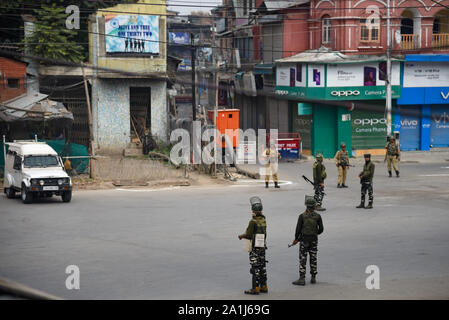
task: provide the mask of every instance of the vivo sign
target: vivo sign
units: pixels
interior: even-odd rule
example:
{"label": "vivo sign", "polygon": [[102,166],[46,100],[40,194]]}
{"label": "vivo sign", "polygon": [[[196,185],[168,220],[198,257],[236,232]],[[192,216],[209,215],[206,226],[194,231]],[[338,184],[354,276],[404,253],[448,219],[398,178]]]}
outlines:
{"label": "vivo sign", "polygon": [[444,100],[447,100],[449,97],[449,91],[445,94],[442,92],[440,92],[441,95]]}
{"label": "vivo sign", "polygon": [[413,127],[418,125],[418,121],[416,120],[401,120],[401,126],[408,126]]}

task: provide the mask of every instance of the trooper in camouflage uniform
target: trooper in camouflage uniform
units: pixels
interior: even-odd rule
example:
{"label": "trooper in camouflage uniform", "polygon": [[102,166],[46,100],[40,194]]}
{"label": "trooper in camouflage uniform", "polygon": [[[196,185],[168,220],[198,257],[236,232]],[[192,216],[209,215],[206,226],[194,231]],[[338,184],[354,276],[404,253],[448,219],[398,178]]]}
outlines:
{"label": "trooper in camouflage uniform", "polygon": [[250,266],[251,264],[250,272],[252,276],[252,288],[243,292],[246,294],[257,295],[260,293],[268,293],[265,255],[266,245],[266,221],[265,217],[262,213],[263,206],[260,197],[251,197],[250,200],[253,217],[249,223],[245,233],[238,236],[239,239],[246,239],[251,240],[251,250],[249,254]]}
{"label": "trooper in camouflage uniform", "polygon": [[[355,208],[362,208],[369,209],[373,208],[373,178],[375,169],[375,165],[371,161],[371,154],[365,154],[364,156],[365,160],[365,164],[363,170],[359,175],[361,186],[361,201],[360,205]],[[369,196],[369,204],[365,208],[365,198],[367,191]]]}
{"label": "trooper in camouflage uniform", "polygon": [[310,257],[310,265],[311,283],[316,284],[317,265],[318,235],[322,233],[324,229],[322,219],[320,215],[314,211],[316,202],[312,196],[305,196],[305,204],[307,207],[306,211],[299,215],[295,232],[295,239],[291,245],[295,245],[300,241],[299,258],[300,262],[299,269],[299,279],[293,282],[294,285],[305,285],[305,279],[307,259],[307,253]]}
{"label": "trooper in camouflage uniform", "polygon": [[325,167],[322,162],[323,162],[323,155],[319,152],[316,157],[316,160],[313,166],[313,175],[315,194],[314,198],[315,198],[317,204],[315,208],[316,211],[322,211],[326,210],[326,209],[322,207],[322,203],[324,195],[324,180],[326,179],[327,175],[325,169]]}
{"label": "trooper in camouflage uniform", "polygon": [[385,148],[387,150],[386,153],[385,161],[387,161],[387,170],[388,168],[389,177],[392,177],[392,165],[394,169],[397,177],[399,178],[398,162],[400,161],[400,152],[399,147],[396,142],[394,137],[389,137],[388,142]]}
{"label": "trooper in camouflage uniform", "polygon": [[335,163],[338,169],[337,189],[338,188],[347,188],[346,182],[347,172],[349,168],[349,156],[347,151],[346,150],[346,145],[343,141],[340,146],[342,150],[338,150],[334,158]]}

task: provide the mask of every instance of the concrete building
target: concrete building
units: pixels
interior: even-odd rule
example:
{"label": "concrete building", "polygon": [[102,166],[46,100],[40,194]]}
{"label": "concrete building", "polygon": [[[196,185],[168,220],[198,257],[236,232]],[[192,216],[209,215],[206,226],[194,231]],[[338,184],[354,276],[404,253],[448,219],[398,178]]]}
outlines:
{"label": "concrete building", "polygon": [[92,77],[92,110],[94,139],[97,152],[102,153],[120,153],[128,147],[133,137],[140,136],[148,129],[155,139],[161,141],[167,141],[168,136],[167,85],[166,6],[165,0],[142,0],[135,4],[120,4],[116,6],[99,10],[90,17],[89,29],[90,33],[90,63],[94,66]]}

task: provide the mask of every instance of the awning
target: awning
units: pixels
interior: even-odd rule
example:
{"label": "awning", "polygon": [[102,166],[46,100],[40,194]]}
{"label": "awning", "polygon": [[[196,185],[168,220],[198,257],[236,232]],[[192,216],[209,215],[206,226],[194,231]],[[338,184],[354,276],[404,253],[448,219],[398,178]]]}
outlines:
{"label": "awning", "polygon": [[73,121],[73,114],[66,109],[62,103],[48,99],[48,95],[29,90],[26,95],[25,95],[10,101],[0,104],[0,120],[5,122],[26,121],[45,121],[55,119],[68,119]]}
{"label": "awning", "polygon": [[254,67],[254,74],[257,75],[261,75],[265,74],[267,75],[271,75],[274,73],[273,70],[275,66],[274,64],[256,64]]}

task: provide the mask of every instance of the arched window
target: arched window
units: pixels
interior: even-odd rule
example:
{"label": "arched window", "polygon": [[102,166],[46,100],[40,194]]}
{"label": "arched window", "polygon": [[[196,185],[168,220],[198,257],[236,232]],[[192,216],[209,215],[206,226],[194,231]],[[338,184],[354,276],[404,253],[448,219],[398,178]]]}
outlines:
{"label": "arched window", "polygon": [[361,19],[360,22],[360,41],[363,42],[375,42],[379,41],[379,34],[380,26],[379,19]]}
{"label": "arched window", "polygon": [[325,44],[331,43],[331,20],[327,17],[322,19],[322,43]]}

